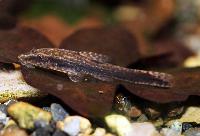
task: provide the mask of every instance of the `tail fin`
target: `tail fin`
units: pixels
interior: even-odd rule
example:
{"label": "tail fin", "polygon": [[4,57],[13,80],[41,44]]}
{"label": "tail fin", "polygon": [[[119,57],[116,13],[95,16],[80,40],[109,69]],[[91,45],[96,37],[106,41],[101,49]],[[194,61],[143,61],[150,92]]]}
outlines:
{"label": "tail fin", "polygon": [[153,86],[165,88],[169,88],[173,86],[174,82],[173,81],[173,76],[169,74],[165,73],[151,71],[135,70],[135,75],[137,80],[135,80],[134,84],[140,84]]}

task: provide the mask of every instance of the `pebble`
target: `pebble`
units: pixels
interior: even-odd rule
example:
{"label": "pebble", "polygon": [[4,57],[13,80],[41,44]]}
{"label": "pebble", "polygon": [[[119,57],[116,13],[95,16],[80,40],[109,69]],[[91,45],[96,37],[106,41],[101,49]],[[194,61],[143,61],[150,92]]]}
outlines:
{"label": "pebble", "polygon": [[7,115],[7,106],[4,104],[0,104],[0,112],[1,112]]}
{"label": "pebble", "polygon": [[92,130],[90,121],[87,119],[80,116],[68,116],[62,121],[58,121],[57,124],[57,128],[60,129],[66,133],[71,136],[77,136],[79,134],[90,134]]}
{"label": "pebble", "polygon": [[161,118],[156,119],[158,120],[152,121],[152,122],[156,128],[161,128],[163,126],[164,122],[165,121]]}
{"label": "pebble", "polygon": [[24,130],[19,128],[15,126],[11,126],[13,127],[9,127],[5,129],[0,132],[0,136],[28,136],[28,135]]}
{"label": "pebble", "polygon": [[199,124],[200,124],[200,115],[199,117],[200,113],[200,107],[189,107],[179,120],[182,122],[195,122]]}
{"label": "pebble", "polygon": [[162,128],[161,133],[160,131],[161,135],[166,136],[181,136],[181,133],[173,129],[167,128]]}
{"label": "pebble", "polygon": [[35,130],[31,135],[32,136],[51,136],[51,132],[50,132],[47,130],[43,128],[39,128]]}
{"label": "pebble", "polygon": [[185,122],[183,123],[182,124],[182,132],[186,132],[185,131],[196,126],[198,126],[198,124],[194,122]]}
{"label": "pebble", "polygon": [[65,117],[69,115],[65,110],[60,104],[52,103],[54,104],[51,104],[50,110],[51,108],[52,117],[54,121],[61,121],[65,119]]}
{"label": "pebble", "polygon": [[132,123],[131,126],[131,131],[129,131],[129,133],[125,136],[161,136],[152,123],[148,122],[143,122],[145,123]]}
{"label": "pebble", "polygon": [[4,113],[0,111],[0,123],[3,123],[4,125],[7,124],[8,120],[9,122],[9,117],[6,117],[8,116]]}
{"label": "pebble", "polygon": [[42,128],[46,127],[49,123],[47,121],[40,119],[42,120],[38,120],[34,121],[34,128]]}
{"label": "pebble", "polygon": [[182,132],[182,123],[178,121],[176,121],[169,127],[173,130],[176,131],[176,132],[181,134]]}
{"label": "pebble", "polygon": [[115,135],[110,133],[106,133],[105,136],[117,136]]}
{"label": "pebble", "polygon": [[50,125],[47,125],[43,126],[37,126],[36,130],[32,133],[32,136],[51,136],[51,135],[54,131],[55,129]]}
{"label": "pebble", "polygon": [[22,102],[18,102],[13,104],[8,107],[8,111],[9,115],[15,119],[18,123],[21,128],[32,129],[34,128],[34,122],[37,120],[43,120],[49,123],[51,119],[52,118],[51,113],[45,111],[28,103]]}
{"label": "pebble", "polygon": [[103,128],[96,128],[93,134],[91,135],[94,136],[105,136],[106,134],[106,130]]}
{"label": "pebble", "polygon": [[56,130],[53,134],[52,136],[67,136],[67,134],[60,130]]}
{"label": "pebble", "polygon": [[137,107],[136,106],[132,106],[129,111],[128,114],[129,117],[136,118],[142,115],[142,111]]}
{"label": "pebble", "polygon": [[191,128],[189,129],[183,133],[184,135],[185,136],[199,136],[200,134],[200,128]]}
{"label": "pebble", "polygon": [[127,118],[121,115],[113,114],[114,115],[109,115],[105,117],[105,120],[107,125],[113,132],[118,134],[120,136],[127,136],[127,135],[131,129],[131,124]]}
{"label": "pebble", "polygon": [[41,97],[45,95],[47,94],[45,93],[44,93],[33,87],[27,84],[23,79],[22,73],[18,70],[4,71],[0,70],[0,102],[4,102],[9,100],[12,99],[26,98]]}
{"label": "pebble", "polygon": [[14,120],[10,119],[9,120],[5,125],[4,128],[7,128],[13,126],[17,126],[16,122]]}
{"label": "pebble", "polygon": [[147,107],[149,108],[145,108],[145,112],[146,114],[149,118],[154,120],[158,118],[159,116],[160,118],[161,112],[153,108]]}
{"label": "pebble", "polygon": [[167,114],[167,115],[169,118],[173,118],[178,116],[182,114],[184,110],[184,106],[180,107],[178,107],[170,110]]}
{"label": "pebble", "polygon": [[182,123],[185,122],[197,122],[195,123],[200,124],[200,115],[199,117],[200,113],[200,107],[196,107],[190,106],[192,107],[188,107],[185,112],[180,119],[177,119],[169,121],[167,124],[169,126],[175,122],[176,121],[178,121]]}
{"label": "pebble", "polygon": [[147,122],[148,120],[147,116],[144,114],[142,114],[137,120],[137,122]]}

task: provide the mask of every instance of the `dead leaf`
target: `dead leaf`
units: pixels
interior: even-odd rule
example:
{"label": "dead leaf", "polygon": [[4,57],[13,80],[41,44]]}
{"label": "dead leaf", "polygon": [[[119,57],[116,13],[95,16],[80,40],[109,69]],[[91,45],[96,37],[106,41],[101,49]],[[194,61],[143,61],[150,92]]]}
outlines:
{"label": "dead leaf", "polygon": [[17,27],[17,28],[10,30],[0,30],[0,62],[11,63],[17,63],[18,61],[17,57],[21,54],[27,52],[28,52],[32,49],[39,48],[46,48],[53,47],[52,43],[45,37],[37,31],[36,31],[33,29],[25,27]]}
{"label": "dead leaf", "polygon": [[200,96],[200,83],[199,85],[200,79],[200,68],[193,68],[189,69],[183,68],[179,68],[181,69],[168,70],[164,72],[169,73],[171,73],[174,77],[174,85],[173,87],[168,89],[151,87],[147,86],[124,84],[125,87],[132,93],[138,96],[148,100],[160,103],[165,103],[179,101],[184,101],[190,96],[195,95]]}
{"label": "dead leaf", "polygon": [[122,27],[116,27],[105,27],[89,29],[81,29],[65,39],[62,43],[61,42],[60,48],[79,51],[89,51],[104,54],[109,56],[113,59],[113,63],[118,64],[116,65],[126,66],[131,63],[135,61],[139,58],[140,55],[137,43],[137,39],[128,31]]}
{"label": "dead leaf", "polygon": [[26,82],[30,85],[39,89],[40,90],[53,95],[57,97],[63,101],[63,102],[74,110],[85,116],[90,117],[102,117],[109,113],[111,110],[115,92],[115,85],[103,83],[95,82],[97,83],[92,83],[86,82],[76,83],[69,80],[68,79],[67,75],[62,76],[57,74],[37,69],[31,69],[26,67],[22,67],[22,70],[23,76]]}

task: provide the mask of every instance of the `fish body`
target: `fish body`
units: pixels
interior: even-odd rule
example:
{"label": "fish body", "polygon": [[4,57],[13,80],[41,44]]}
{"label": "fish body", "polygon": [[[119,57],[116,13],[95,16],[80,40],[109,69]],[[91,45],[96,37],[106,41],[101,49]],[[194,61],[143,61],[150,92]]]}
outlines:
{"label": "fish body", "polygon": [[108,62],[111,60],[108,56],[96,53],[90,52],[81,52],[62,49],[52,48],[42,48],[40,49],[35,49],[29,52],[30,53],[23,54],[18,57],[21,64],[27,66],[31,66],[43,68],[57,71],[62,72],[68,74],[68,77],[74,82],[79,82],[83,80],[86,76],[90,76],[94,78],[98,79],[102,81],[111,82],[115,80],[130,83],[136,84],[140,84],[154,86],[166,88],[172,87],[172,76],[169,74],[157,72],[141,70],[134,69],[130,69],[111,64]]}

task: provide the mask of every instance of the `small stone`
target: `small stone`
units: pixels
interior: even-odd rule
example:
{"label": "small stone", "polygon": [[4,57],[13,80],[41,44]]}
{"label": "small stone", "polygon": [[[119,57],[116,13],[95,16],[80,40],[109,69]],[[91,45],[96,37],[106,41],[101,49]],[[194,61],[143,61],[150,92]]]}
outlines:
{"label": "small stone", "polygon": [[166,128],[162,128],[161,132],[159,132],[163,135],[161,136],[181,136],[181,133],[177,131],[173,130],[175,129]]}
{"label": "small stone", "polygon": [[114,115],[109,115],[105,117],[105,119],[106,123],[111,130],[116,133],[120,136],[126,136],[124,135],[128,136],[126,135],[130,132],[131,128],[131,124],[127,118],[125,116],[113,114]]}
{"label": "small stone", "polygon": [[47,125],[43,127],[38,127],[32,134],[32,135],[37,136],[47,136],[51,135],[54,131],[54,128],[52,126],[48,125]]}
{"label": "small stone", "polygon": [[136,118],[142,115],[142,111],[137,107],[136,106],[132,106],[129,111],[128,113],[129,117]]}
{"label": "small stone", "polygon": [[13,126],[17,126],[16,122],[14,120],[10,119],[6,124],[4,128],[7,128]]}
{"label": "small stone", "polygon": [[184,122],[195,122],[199,124],[200,124],[200,115],[199,117],[200,113],[200,107],[189,107],[179,120],[179,121]]}
{"label": "small stone", "polygon": [[57,128],[58,128],[65,132],[69,135],[71,136],[75,136],[81,133],[82,134],[90,134],[92,130],[91,128],[91,124],[89,120],[80,116],[68,116],[63,120],[65,121],[58,121],[57,124]]}
{"label": "small stone", "polygon": [[164,122],[162,118],[158,118],[158,119],[152,122],[156,128],[161,128],[162,125],[163,127]]}
{"label": "small stone", "polygon": [[167,113],[167,116],[170,118],[176,117],[183,113],[184,109],[184,106],[180,107],[178,107],[173,109]]}
{"label": "small stone", "polygon": [[0,104],[0,112],[1,112],[7,115],[7,106],[4,104]]}
{"label": "small stone", "polygon": [[158,119],[156,118],[160,117],[161,113],[157,110],[153,108],[149,107],[145,109],[145,112],[150,119]]}
{"label": "small stone", "polygon": [[42,128],[46,127],[49,123],[47,121],[43,120],[36,120],[34,123],[34,127],[37,128]]}
{"label": "small stone", "polygon": [[185,136],[199,136],[200,134],[200,128],[191,128],[189,129],[183,133],[184,135]]}
{"label": "small stone", "polygon": [[110,133],[106,133],[105,136],[117,136],[115,135]]}
{"label": "small stone", "polygon": [[192,128],[194,128],[192,127],[197,125],[198,124],[194,122],[188,123],[190,122],[185,122],[183,123],[182,124],[182,132],[184,132],[189,129]]}
{"label": "small stone", "polygon": [[148,122],[143,122],[145,123],[132,123],[131,126],[131,131],[129,131],[129,133],[125,136],[160,136],[159,132],[157,131],[153,124]]}
{"label": "small stone", "polygon": [[169,127],[173,130],[176,131],[176,132],[181,134],[182,132],[182,123],[178,121],[176,121]]}
{"label": "small stone", "polygon": [[0,132],[0,136],[28,136],[28,135],[24,130],[19,128],[15,126],[11,126],[13,127],[9,127],[5,129]]}
{"label": "small stone", "polygon": [[103,128],[96,128],[93,134],[91,135],[94,136],[105,136],[106,132],[107,131]]}
{"label": "small stone", "polygon": [[137,122],[147,122],[148,120],[147,116],[143,114],[137,119]]}
{"label": "small stone", "polygon": [[177,119],[169,121],[166,125],[171,126],[169,125],[175,124],[173,123],[177,121],[182,123],[185,122],[197,122],[195,123],[200,124],[200,115],[199,117],[200,113],[200,107],[195,107],[191,106],[193,107],[188,107],[185,112],[180,119]]}
{"label": "small stone", "polygon": [[53,134],[52,136],[66,136],[68,135],[63,132],[64,131],[58,130],[56,130]]}
{"label": "small stone", "polygon": [[60,104],[53,103],[53,105],[52,103],[50,108],[51,108],[52,117],[54,121],[61,121],[65,119],[65,117],[69,115]]}
{"label": "small stone", "polygon": [[9,117],[6,117],[8,116],[4,113],[0,111],[0,123],[4,123],[2,124],[6,125],[9,119]]}
{"label": "small stone", "polygon": [[51,136],[51,133],[44,128],[39,128],[35,130],[31,135],[32,136]]}
{"label": "small stone", "polygon": [[50,113],[43,110],[39,108],[24,102],[18,102],[14,104],[13,104],[8,107],[8,111],[9,115],[15,119],[18,123],[21,128],[32,129],[34,126],[34,122],[37,120],[43,120],[49,123],[51,119],[51,115]]}
{"label": "small stone", "polygon": [[23,79],[22,73],[19,70],[5,71],[0,70],[0,102],[4,102],[9,100],[11,99],[28,98],[41,97],[45,95],[47,94],[42,92],[35,88],[34,88],[26,83]]}

